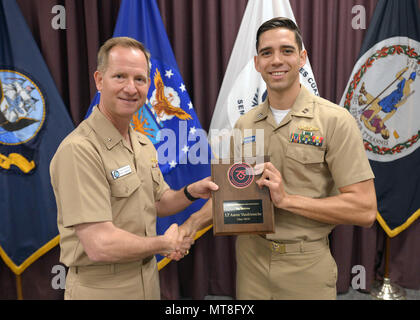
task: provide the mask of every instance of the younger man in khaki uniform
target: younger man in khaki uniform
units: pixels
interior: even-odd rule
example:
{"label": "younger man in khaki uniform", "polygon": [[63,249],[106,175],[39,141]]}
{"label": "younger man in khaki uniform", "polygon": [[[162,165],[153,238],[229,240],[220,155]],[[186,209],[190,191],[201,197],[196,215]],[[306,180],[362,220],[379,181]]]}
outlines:
{"label": "younger man in khaki uniform", "polygon": [[[185,227],[178,228],[176,224],[170,226],[163,236],[156,236],[156,216],[166,216],[183,210],[196,198],[209,198],[211,190],[216,190],[217,186],[208,179],[201,180],[178,191],[170,190],[165,182],[158,166],[155,148],[148,138],[132,129],[129,125],[133,115],[145,102],[150,83],[149,54],[142,44],[133,39],[123,37],[109,39],[101,48],[98,54],[98,69],[95,73],[96,86],[101,93],[101,100],[88,119],[82,122],[60,145],[51,163],[51,180],[57,202],[61,252],[60,261],[69,267],[65,295],[65,299],[160,299],[159,282],[155,254],[161,254],[177,260],[187,254],[193,239],[186,236]],[[209,217],[210,207],[206,205],[193,215],[186,225],[195,227],[195,218],[203,214]]]}
{"label": "younger man in khaki uniform", "polygon": [[[242,141],[235,141],[234,149],[242,148],[243,155],[250,151],[257,155],[270,155],[271,162],[260,166],[264,173],[257,183],[260,187],[268,187],[275,207],[275,233],[265,236],[252,235],[238,237],[236,246],[237,256],[237,299],[336,299],[337,266],[329,251],[328,235],[336,224],[351,224],[369,227],[375,220],[377,208],[372,172],[367,159],[359,130],[354,119],[346,110],[324,99],[312,95],[299,82],[299,71],[306,61],[307,52],[303,50],[300,32],[294,22],[286,18],[275,18],[264,23],[257,32],[257,55],[255,59],[255,67],[266,83],[268,96],[263,103],[240,118],[235,127],[242,131]],[[246,129],[258,130],[264,130],[264,145],[260,146],[244,135]]]}

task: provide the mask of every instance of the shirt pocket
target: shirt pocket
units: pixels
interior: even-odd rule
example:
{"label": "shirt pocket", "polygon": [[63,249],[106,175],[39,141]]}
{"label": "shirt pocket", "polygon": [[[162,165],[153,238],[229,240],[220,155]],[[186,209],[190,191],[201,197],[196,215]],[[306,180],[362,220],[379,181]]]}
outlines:
{"label": "shirt pocket", "polygon": [[291,144],[287,148],[285,161],[283,165],[283,169],[286,192],[293,194],[297,194],[313,198],[321,198],[326,196],[331,191],[331,177],[325,157],[326,150],[319,147],[309,145]]}
{"label": "shirt pocket", "polygon": [[164,192],[168,189],[169,189],[169,187],[166,183],[159,167],[154,167],[156,168],[151,168],[151,174],[153,185],[153,194],[155,201],[159,201]]}
{"label": "shirt pocket", "polygon": [[110,187],[111,191],[111,195],[114,197],[121,198],[129,197],[131,195],[138,189],[140,185],[140,181],[137,175],[138,174],[133,173],[127,176],[116,180],[111,183]]}
{"label": "shirt pocket", "polygon": [[158,167],[154,168],[151,168],[151,173],[153,182],[159,185],[160,184],[162,179],[161,176],[161,172],[159,168]]}
{"label": "shirt pocket", "polygon": [[286,157],[294,160],[300,163],[300,164],[307,165],[324,163],[325,159],[325,150],[318,147],[309,146],[296,144],[289,144],[286,153]]}

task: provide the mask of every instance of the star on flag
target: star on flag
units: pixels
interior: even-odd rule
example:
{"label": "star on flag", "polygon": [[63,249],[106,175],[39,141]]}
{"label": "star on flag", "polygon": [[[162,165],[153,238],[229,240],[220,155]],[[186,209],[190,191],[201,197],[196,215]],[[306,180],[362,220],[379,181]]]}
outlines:
{"label": "star on flag", "polygon": [[174,168],[177,164],[178,163],[174,160],[173,160],[169,163],[170,167],[170,168]]}
{"label": "star on flag", "polygon": [[172,70],[170,69],[171,70],[166,70],[165,74],[165,78],[166,77],[170,79],[174,74]]}

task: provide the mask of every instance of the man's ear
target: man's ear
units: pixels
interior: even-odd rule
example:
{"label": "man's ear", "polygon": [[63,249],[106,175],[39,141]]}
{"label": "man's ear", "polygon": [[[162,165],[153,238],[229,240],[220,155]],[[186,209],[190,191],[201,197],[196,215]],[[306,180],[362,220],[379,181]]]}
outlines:
{"label": "man's ear", "polygon": [[254,66],[257,72],[260,72],[258,64],[258,56],[254,56]]}
{"label": "man's ear", "polygon": [[306,64],[307,56],[307,51],[303,49],[300,53],[300,68],[301,68]]}
{"label": "man's ear", "polygon": [[101,72],[97,70],[94,74],[94,78],[97,90],[100,91],[101,91],[102,87],[103,77],[102,72]]}

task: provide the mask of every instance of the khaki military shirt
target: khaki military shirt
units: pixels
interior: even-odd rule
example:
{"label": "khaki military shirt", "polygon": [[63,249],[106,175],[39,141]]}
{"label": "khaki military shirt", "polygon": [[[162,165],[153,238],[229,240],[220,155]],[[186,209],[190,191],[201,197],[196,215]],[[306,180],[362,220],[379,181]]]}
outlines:
{"label": "khaki military shirt", "polygon": [[[236,152],[255,156],[270,155],[270,160],[282,175],[286,193],[305,196],[313,198],[323,198],[339,194],[338,188],[374,178],[373,174],[366,155],[361,135],[355,120],[347,110],[312,94],[302,86],[299,94],[292,108],[278,126],[269,107],[268,99],[263,103],[240,118],[234,127],[240,130],[241,134],[235,138],[235,144],[232,149]],[[268,239],[283,241],[313,241],[327,236],[334,226],[307,218],[282,209],[275,208],[275,234],[267,235]],[[257,136],[263,132],[263,143],[258,143]]]}
{"label": "khaki military shirt", "polygon": [[86,223],[111,221],[116,227],[140,236],[156,236],[156,213],[155,203],[169,187],[164,180],[157,163],[157,154],[153,145],[147,137],[130,129],[130,136],[132,148],[113,125],[96,107],[89,118],[85,120],[69,135],[61,143],[50,165],[51,180],[56,199],[58,211],[58,227],[60,234],[60,240],[61,252],[60,261],[68,266],[83,266],[105,263],[94,263],[89,259],[80,242],[75,232],[74,226],[79,224]]}

